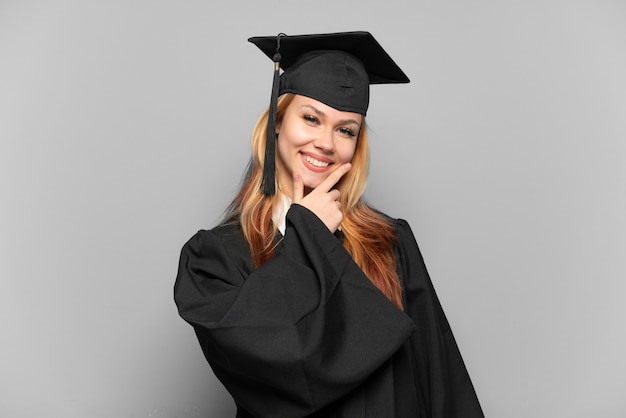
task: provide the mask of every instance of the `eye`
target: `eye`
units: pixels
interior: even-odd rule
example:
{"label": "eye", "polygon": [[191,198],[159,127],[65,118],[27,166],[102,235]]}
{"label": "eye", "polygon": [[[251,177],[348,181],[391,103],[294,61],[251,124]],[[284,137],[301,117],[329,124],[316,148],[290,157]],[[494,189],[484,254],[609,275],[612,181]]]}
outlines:
{"label": "eye", "polygon": [[317,125],[320,123],[319,119],[315,116],[307,114],[306,113],[303,117],[304,120],[310,123]]}
{"label": "eye", "polygon": [[341,127],[340,129],[339,127],[339,132],[344,135],[351,137],[355,137],[356,135],[355,131],[349,128],[345,127]]}

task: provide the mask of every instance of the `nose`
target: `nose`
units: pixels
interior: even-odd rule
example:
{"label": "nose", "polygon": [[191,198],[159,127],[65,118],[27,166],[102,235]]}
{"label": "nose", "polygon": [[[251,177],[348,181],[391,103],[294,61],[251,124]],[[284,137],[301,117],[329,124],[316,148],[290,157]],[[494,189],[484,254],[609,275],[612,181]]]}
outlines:
{"label": "nose", "polygon": [[334,142],[333,131],[329,129],[325,129],[318,133],[320,134],[314,139],[313,145],[317,148],[325,152],[326,153],[330,153],[334,152],[335,146]]}

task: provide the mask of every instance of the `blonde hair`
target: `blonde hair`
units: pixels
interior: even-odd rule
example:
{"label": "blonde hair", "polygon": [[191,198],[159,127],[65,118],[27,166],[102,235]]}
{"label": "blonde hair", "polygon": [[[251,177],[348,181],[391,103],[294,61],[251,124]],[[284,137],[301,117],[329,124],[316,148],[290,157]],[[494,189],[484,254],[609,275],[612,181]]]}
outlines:
{"label": "blonde hair", "polygon": [[[344,217],[341,226],[344,237],[344,246],[372,283],[382,291],[398,308],[402,309],[402,290],[396,270],[395,247],[397,239],[395,228],[387,218],[364,203],[362,196],[366,185],[369,169],[369,150],[367,130],[364,120],[358,136],[355,153],[351,161],[352,167],[337,184],[336,188],[340,191],[340,201]],[[272,221],[273,208],[281,202],[280,193],[270,196],[265,196],[261,189],[266,138],[268,109],[259,117],[252,134],[252,155],[241,188],[229,207],[225,222],[239,221],[245,237],[249,244],[254,265],[258,267],[273,257],[275,240],[278,232]],[[286,110],[293,98],[294,94],[284,94],[279,98],[277,106],[277,127],[281,123]],[[281,191],[281,185],[277,179],[276,190]]]}

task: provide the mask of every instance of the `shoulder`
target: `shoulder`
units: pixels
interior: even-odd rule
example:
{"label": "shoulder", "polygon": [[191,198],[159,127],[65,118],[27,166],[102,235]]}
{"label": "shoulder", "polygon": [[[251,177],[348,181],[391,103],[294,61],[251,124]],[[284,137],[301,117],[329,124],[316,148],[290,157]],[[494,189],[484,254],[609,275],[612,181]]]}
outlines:
{"label": "shoulder", "polygon": [[201,258],[213,258],[216,256],[224,256],[228,255],[231,258],[240,258],[245,260],[249,259],[250,250],[239,222],[234,221],[220,224],[210,229],[200,229],[184,244],[183,251],[194,255]]}
{"label": "shoulder", "polygon": [[413,233],[408,221],[402,218],[396,218],[389,215],[376,209],[369,207],[371,209],[391,225],[395,230],[399,238],[406,237],[413,237]]}
{"label": "shoulder", "polygon": [[241,243],[245,241],[241,224],[237,221],[232,221],[220,224],[209,230],[204,232],[204,234],[212,235],[219,239],[225,244]]}
{"label": "shoulder", "polygon": [[396,238],[395,247],[398,252],[397,255],[400,259],[423,260],[423,258],[417,240],[409,223],[405,218],[395,218],[385,213],[375,210],[383,218],[393,227],[396,234]]}
{"label": "shoulder", "polygon": [[239,239],[243,239],[243,234],[241,226],[239,222],[233,221],[234,222],[222,223],[209,229],[200,229],[195,233],[191,237],[185,245],[196,245],[201,246],[208,243],[216,241],[223,242],[228,242],[235,241]]}

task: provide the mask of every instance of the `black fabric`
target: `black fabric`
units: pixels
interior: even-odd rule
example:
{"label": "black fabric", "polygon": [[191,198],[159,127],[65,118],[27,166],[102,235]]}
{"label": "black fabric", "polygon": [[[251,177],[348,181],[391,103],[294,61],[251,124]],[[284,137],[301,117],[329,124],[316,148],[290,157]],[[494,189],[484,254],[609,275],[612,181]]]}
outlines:
{"label": "black fabric", "polygon": [[[368,73],[371,84],[401,83],[408,83],[409,79],[377,41],[368,31],[353,31],[351,32],[344,32],[320,34],[292,35],[281,36],[280,44],[281,68],[287,70],[296,63],[301,56],[311,51],[336,50],[348,53],[360,59]],[[248,38],[250,42],[256,45],[268,58],[273,59],[276,50],[277,36],[261,36]]]}
{"label": "black fabric", "polygon": [[201,230],[183,246],[174,293],[180,315],[193,326],[203,351],[214,372],[233,397],[238,408],[237,418],[292,417],[326,418],[483,417],[482,411],[453,336],[427,273],[411,230],[405,221],[397,220],[399,243],[397,250],[399,274],[406,288],[406,312],[400,311],[366,278],[339,241],[313,213],[294,203],[287,213],[285,236],[278,245],[274,258],[258,269],[253,268],[248,247],[238,224],[218,226],[212,230]]}
{"label": "black fabric", "polygon": [[307,35],[253,37],[248,40],[256,45],[270,58],[274,58],[279,41],[280,67],[285,71],[281,76],[279,94],[292,93],[303,95],[317,100],[339,110],[353,112],[365,115],[369,104],[369,84],[409,83],[409,79],[370,33],[362,31]]}
{"label": "black fabric", "polygon": [[310,97],[338,110],[357,113],[365,115],[369,104],[369,79],[367,73],[358,59],[351,55],[341,51],[314,51],[303,55],[299,61],[280,77],[280,85],[279,94],[292,93]]}

